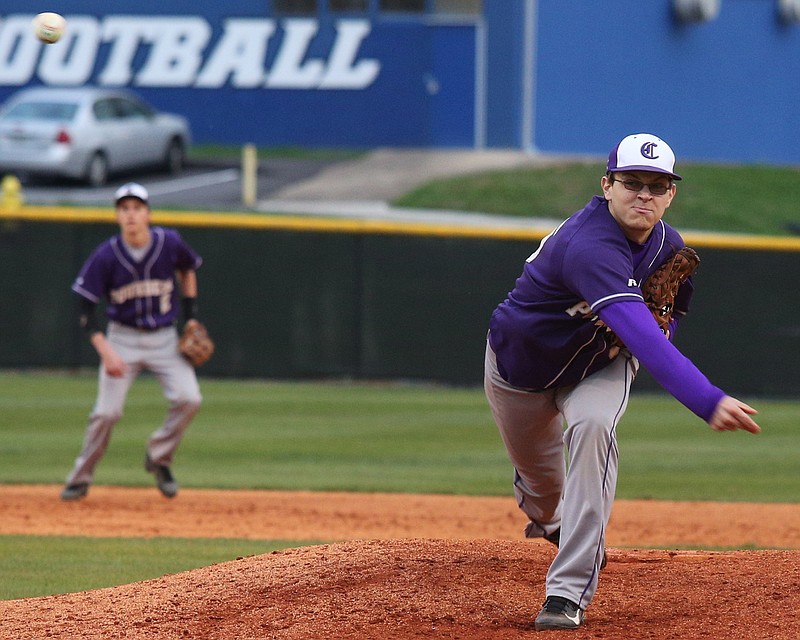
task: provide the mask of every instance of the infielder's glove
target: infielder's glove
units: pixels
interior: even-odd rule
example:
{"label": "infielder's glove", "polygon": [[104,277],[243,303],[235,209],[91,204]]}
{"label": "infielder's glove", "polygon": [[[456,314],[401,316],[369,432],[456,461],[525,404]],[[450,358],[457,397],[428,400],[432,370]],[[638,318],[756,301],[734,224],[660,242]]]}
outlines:
{"label": "infielder's glove", "polygon": [[645,282],[642,286],[643,299],[650,309],[660,328],[665,335],[669,336],[669,323],[672,317],[674,302],[679,288],[696,270],[700,262],[697,253],[689,247],[683,247],[664,262],[656,270]]}
{"label": "infielder's glove", "polygon": [[190,319],[186,323],[179,341],[179,351],[193,366],[198,367],[208,361],[214,352],[215,346],[205,326],[195,319]]}

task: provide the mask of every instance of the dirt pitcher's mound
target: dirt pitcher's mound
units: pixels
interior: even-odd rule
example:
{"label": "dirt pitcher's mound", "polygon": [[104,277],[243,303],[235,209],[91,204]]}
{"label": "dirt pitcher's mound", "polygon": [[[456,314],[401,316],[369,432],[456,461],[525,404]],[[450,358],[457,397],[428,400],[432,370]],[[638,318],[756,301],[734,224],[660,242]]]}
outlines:
{"label": "dirt pitcher's mound", "polygon": [[[370,493],[182,489],[177,499],[163,499],[154,487],[144,488],[93,486],[85,500],[65,503],[57,498],[62,487],[51,485],[6,485],[0,487],[0,535],[39,535],[119,537],[219,537],[265,540],[272,539],[323,542],[363,539],[423,538],[519,540],[527,521],[512,497],[487,497]],[[616,500],[607,535],[608,546],[655,548],[745,548],[800,549],[800,504],[677,502],[639,500]]]}
{"label": "dirt pitcher's mound", "polygon": [[[296,492],[183,490],[175,500],[164,500],[154,488],[93,487],[87,499],[70,504],[58,500],[59,486],[0,486],[0,534],[154,537],[163,536],[346,541],[273,553],[125,586],[80,593],[0,602],[0,640],[109,640],[113,639],[280,640],[403,640],[423,637],[468,640],[516,639],[533,636],[532,621],[545,596],[544,579],[556,549],[544,541],[520,539],[525,520],[511,498]],[[566,635],[573,639],[644,640],[703,638],[707,640],[800,639],[800,551],[630,551],[621,547],[658,547],[797,548],[800,540],[800,504],[777,504],[617,501],[608,531],[609,565],[602,573],[599,592],[588,611],[586,627]],[[563,632],[534,634],[547,639]]]}
{"label": "dirt pitcher's mound", "polygon": [[[550,546],[523,541],[406,539],[355,541],[276,552],[126,586],[80,593],[0,603],[0,636],[17,640],[68,639],[194,639],[213,640],[284,639],[288,640],[446,638],[466,640],[510,640],[533,635],[532,620],[544,596],[544,576],[554,551]],[[600,590],[587,615],[587,625],[568,635],[574,639],[602,638],[606,640],[707,638],[712,639],[797,639],[800,635],[800,575],[797,552],[779,551],[716,552],[611,550],[609,564],[602,574]],[[536,637],[551,637],[564,632],[549,632]]]}

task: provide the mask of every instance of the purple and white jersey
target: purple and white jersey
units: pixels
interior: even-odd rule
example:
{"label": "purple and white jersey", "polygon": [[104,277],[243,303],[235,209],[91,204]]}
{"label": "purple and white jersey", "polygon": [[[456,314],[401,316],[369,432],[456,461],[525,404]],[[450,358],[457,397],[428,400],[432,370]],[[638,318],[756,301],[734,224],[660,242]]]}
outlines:
{"label": "purple and white jersey", "polygon": [[[497,356],[498,369],[503,378],[514,386],[537,390],[574,384],[609,364],[617,352],[609,330],[597,317],[597,312],[608,304],[624,301],[638,301],[645,304],[640,286],[672,253],[685,245],[679,233],[662,221],[657,223],[644,246],[630,242],[611,214],[604,198],[595,195],[586,207],[572,215],[542,241],[538,249],[527,260],[522,273],[506,300],[495,309],[490,320],[490,343]],[[683,286],[675,305],[677,315],[686,314],[693,286],[690,281]]]}
{"label": "purple and white jersey", "polygon": [[106,314],[109,319],[131,327],[146,329],[154,329],[172,325],[176,320],[179,309],[178,300],[179,293],[175,275],[176,270],[199,269],[203,260],[182,238],[176,230],[151,227],[151,245],[140,261],[133,258],[125,247],[120,235],[114,236],[97,247],[84,264],[72,286],[74,292],[94,303],[98,303],[105,298],[107,302]]}

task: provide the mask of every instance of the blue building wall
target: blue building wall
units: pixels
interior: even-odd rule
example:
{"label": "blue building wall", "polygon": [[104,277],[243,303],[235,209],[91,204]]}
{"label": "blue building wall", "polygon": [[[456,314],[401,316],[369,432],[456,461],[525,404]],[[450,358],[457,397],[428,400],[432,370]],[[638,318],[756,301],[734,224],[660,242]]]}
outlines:
{"label": "blue building wall", "polygon": [[543,151],[607,153],[609,142],[635,131],[654,131],[669,141],[679,152],[680,157],[702,160],[790,163],[800,163],[800,127],[797,122],[800,98],[800,25],[787,25],[778,18],[777,0],[722,0],[717,18],[705,23],[683,23],[674,18],[669,0],[604,3],[576,0],[562,3],[538,2],[536,85],[536,128],[532,146]]}
{"label": "blue building wall", "polygon": [[525,135],[523,124],[526,113],[533,114],[532,98],[527,99],[524,91],[526,74],[532,70],[525,68],[526,33],[531,31],[527,22],[534,18],[526,10],[527,2],[495,2],[491,0],[485,3],[487,67],[487,145],[492,147],[525,148],[530,145],[530,137]]}
{"label": "blue building wall", "polygon": [[[722,0],[718,17],[706,23],[683,24],[673,16],[672,0],[617,0],[611,5],[593,0],[483,0],[483,15],[383,14],[372,1],[368,12],[273,15],[269,1],[187,2],[68,0],[35,1],[24,5],[0,0],[0,100],[28,84],[129,86],[159,107],[187,114],[198,142],[365,148],[380,146],[415,147],[513,148],[555,153],[604,155],[612,142],[633,131],[652,131],[670,141],[682,159],[793,164],[800,162],[800,134],[796,106],[800,100],[800,26],[780,22],[776,0]],[[63,41],[46,47],[31,37],[29,23],[34,13],[45,10],[64,13],[69,27]]]}
{"label": "blue building wall", "polygon": [[[476,146],[476,24],[481,17],[443,19],[430,14],[324,13],[313,15],[270,15],[265,1],[233,0],[224,3],[139,1],[107,3],[87,0],[36,2],[23,8],[4,0],[0,4],[0,101],[25,85],[78,86],[85,84],[130,87],[159,108],[183,112],[190,120],[196,141],[255,144],[360,147],[389,146]],[[67,18],[67,31],[60,42],[43,46],[31,35],[30,20],[40,10],[57,11]]]}

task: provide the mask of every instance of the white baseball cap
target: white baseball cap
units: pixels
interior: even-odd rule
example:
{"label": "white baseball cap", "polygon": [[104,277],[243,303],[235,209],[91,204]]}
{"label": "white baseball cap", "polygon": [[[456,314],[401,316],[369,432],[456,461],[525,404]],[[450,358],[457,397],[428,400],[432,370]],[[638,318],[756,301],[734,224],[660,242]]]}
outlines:
{"label": "white baseball cap", "polygon": [[667,143],[655,135],[643,133],[626,136],[611,151],[608,159],[607,170],[612,172],[625,171],[650,171],[669,175],[675,180],[683,179],[674,172],[675,156],[673,151]]}
{"label": "white baseball cap", "polygon": [[130,182],[132,183],[127,183],[118,188],[115,194],[115,204],[118,203],[122,199],[128,197],[133,197],[138,199],[147,204],[149,203],[149,196],[147,191],[141,184]]}

